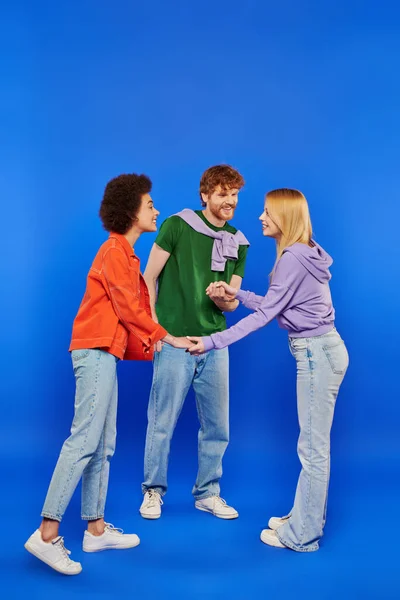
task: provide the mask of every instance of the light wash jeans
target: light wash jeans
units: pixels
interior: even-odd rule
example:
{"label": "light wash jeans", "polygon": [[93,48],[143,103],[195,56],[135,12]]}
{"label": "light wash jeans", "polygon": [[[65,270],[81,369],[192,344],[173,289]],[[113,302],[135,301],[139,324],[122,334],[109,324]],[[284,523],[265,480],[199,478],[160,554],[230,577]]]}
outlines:
{"label": "light wash jeans", "polygon": [[109,462],[114,453],[116,441],[117,385],[116,366],[118,359],[107,352],[96,349],[72,350],[71,355],[76,382],[75,411],[70,435],[64,443],[52,477],[41,516],[60,521],[82,476],[82,520],[94,520],[104,517],[104,512],[109,476]]}
{"label": "light wash jeans", "polygon": [[229,357],[227,349],[211,351],[198,357],[193,356],[181,349],[177,349],[165,344],[161,352],[155,354],[153,380],[148,409],[148,423],[145,452],[144,471],[145,480],[142,485],[143,494],[151,487],[163,495],[167,492],[167,473],[171,439],[189,389],[193,385],[200,424],[198,439],[198,472],[196,482],[192,492],[196,499],[206,498],[220,493],[219,481],[222,475],[222,459],[229,441]]}
{"label": "light wash jeans", "polygon": [[349,361],[345,344],[335,329],[325,335],[309,338],[289,338],[289,346],[297,364],[297,399],[300,434],[298,442],[298,453],[302,468],[297,486],[293,508],[286,521],[277,531],[280,541],[293,550],[304,552],[319,550],[318,540],[322,537],[325,523],[330,469],[330,435],[337,395],[347,369]]}

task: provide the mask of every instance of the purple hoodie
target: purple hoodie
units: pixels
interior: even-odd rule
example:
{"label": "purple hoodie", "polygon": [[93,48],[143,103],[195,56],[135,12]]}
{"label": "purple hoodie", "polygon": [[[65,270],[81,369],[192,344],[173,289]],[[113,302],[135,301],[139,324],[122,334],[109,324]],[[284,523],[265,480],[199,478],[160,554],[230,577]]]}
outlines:
{"label": "purple hoodie", "polygon": [[256,330],[266,325],[276,317],[280,327],[286,329],[291,337],[313,337],[322,335],[334,329],[334,310],[332,304],[329,282],[331,276],[329,268],[334,260],[313,240],[313,247],[300,243],[296,243],[286,249],[277,264],[267,294],[263,297],[247,291],[239,290],[235,297],[248,308],[255,311],[225,331],[202,338],[206,351],[213,349],[221,349],[241,339]]}

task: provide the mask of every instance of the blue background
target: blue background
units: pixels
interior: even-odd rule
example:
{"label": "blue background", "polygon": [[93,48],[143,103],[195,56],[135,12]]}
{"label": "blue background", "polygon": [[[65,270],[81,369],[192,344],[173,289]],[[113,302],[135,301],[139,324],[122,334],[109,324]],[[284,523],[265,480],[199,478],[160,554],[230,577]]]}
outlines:
{"label": "blue background", "polygon": [[[399,599],[398,550],[399,455],[398,326],[399,112],[400,11],[397,2],[358,0],[315,1],[207,0],[188,2],[136,1],[14,2],[2,3],[1,192],[3,239],[1,312],[2,318],[1,436],[3,541],[0,545],[3,597],[120,598],[133,594],[169,598],[247,599],[255,597]],[[288,351],[286,335],[273,324],[231,348],[231,441],[224,463],[222,493],[241,513],[236,522],[223,522],[194,510],[190,491],[196,475],[197,422],[193,395],[189,395],[173,440],[168,493],[161,520],[147,523],[138,514],[151,364],[121,363],[118,443],[111,476],[107,519],[142,536],[142,546],[129,552],[83,555],[80,546],[83,526],[79,519],[79,494],[75,493],[61,530],[75,559],[83,561],[84,572],[77,578],[63,578],[23,551],[23,543],[36,527],[50,476],[72,419],[74,383],[68,348],[72,322],[84,291],[86,273],[104,236],[97,214],[106,180],[122,172],[145,172],[154,180],[153,198],[163,218],[184,207],[197,208],[199,176],[207,167],[224,161],[236,166],[246,178],[234,222],[252,242],[243,287],[263,293],[274,258],[273,242],[262,237],[258,220],[266,190],[282,186],[301,188],[309,200],[316,238],[334,257],[332,289],[337,315],[337,326],[348,346],[352,363],[339,396],[332,440],[332,473],[328,521],[320,552],[304,555],[265,547],[258,539],[270,516],[290,510],[298,474],[294,363]],[[135,246],[144,266],[155,235],[146,233]],[[246,313],[242,309],[229,317],[231,323]]]}

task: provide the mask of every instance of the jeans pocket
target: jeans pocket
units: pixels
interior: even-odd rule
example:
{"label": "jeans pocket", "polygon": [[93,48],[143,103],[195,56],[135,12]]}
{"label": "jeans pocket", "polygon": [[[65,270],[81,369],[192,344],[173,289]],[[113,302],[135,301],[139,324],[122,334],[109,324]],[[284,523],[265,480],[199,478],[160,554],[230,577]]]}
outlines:
{"label": "jeans pocket", "polygon": [[324,345],[323,350],[327,358],[332,370],[334,374],[344,375],[347,369],[349,363],[349,359],[347,349],[342,339],[333,345]]}
{"label": "jeans pocket", "polygon": [[294,358],[299,358],[307,355],[308,346],[305,338],[290,338],[289,341],[289,349],[291,353]]}

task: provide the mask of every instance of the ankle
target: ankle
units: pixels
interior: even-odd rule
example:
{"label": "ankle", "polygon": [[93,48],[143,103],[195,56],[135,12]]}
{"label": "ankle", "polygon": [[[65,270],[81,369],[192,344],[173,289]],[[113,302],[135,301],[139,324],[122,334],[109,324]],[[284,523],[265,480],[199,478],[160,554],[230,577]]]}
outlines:
{"label": "ankle", "polygon": [[42,539],[45,543],[49,543],[58,537],[59,523],[58,521],[44,518],[39,528],[41,535]]}
{"label": "ankle", "polygon": [[99,536],[103,534],[105,529],[105,523],[103,518],[92,521],[90,521],[89,520],[87,529],[90,534],[95,536]]}

